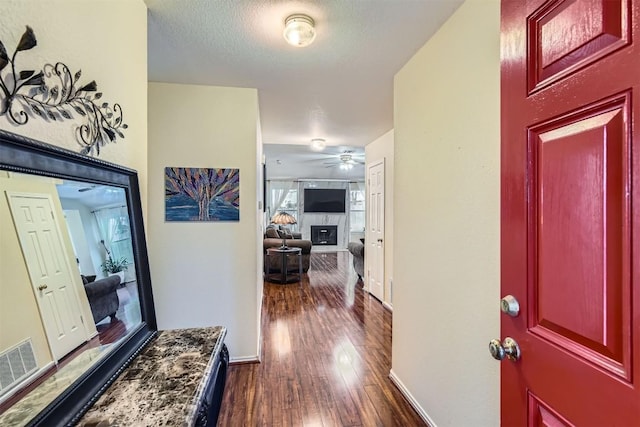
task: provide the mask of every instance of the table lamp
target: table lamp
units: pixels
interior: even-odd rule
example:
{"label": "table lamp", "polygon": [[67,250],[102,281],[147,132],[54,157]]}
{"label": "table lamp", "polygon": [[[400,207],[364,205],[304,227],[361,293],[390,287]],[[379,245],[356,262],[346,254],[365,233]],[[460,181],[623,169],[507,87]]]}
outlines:
{"label": "table lamp", "polygon": [[[271,218],[271,223],[281,225],[289,225],[297,223],[296,218],[291,215],[285,212],[278,212]],[[286,238],[283,238],[283,243],[280,249],[286,249],[287,247],[286,242]]]}

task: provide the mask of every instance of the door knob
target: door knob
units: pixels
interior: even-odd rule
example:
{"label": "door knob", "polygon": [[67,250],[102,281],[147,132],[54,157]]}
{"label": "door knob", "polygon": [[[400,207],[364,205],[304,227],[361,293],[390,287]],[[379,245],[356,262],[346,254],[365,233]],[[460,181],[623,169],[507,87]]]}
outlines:
{"label": "door knob", "polygon": [[43,290],[47,289],[49,287],[45,284],[43,285],[38,286],[38,290],[42,291]]}
{"label": "door knob", "polygon": [[505,357],[512,361],[517,361],[520,357],[521,354],[519,346],[515,340],[510,337],[506,337],[502,343],[498,339],[494,339],[490,341],[489,346],[489,350],[493,358],[500,361],[504,360]]}

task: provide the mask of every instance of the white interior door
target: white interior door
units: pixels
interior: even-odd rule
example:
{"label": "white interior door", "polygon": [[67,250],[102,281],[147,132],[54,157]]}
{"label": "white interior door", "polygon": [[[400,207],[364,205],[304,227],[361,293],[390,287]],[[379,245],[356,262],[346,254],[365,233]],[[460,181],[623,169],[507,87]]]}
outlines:
{"label": "white interior door", "polygon": [[36,298],[53,357],[57,361],[87,340],[87,335],[82,323],[81,311],[73,285],[67,261],[67,255],[53,214],[52,201],[48,194],[8,193],[9,203],[13,218]]}
{"label": "white interior door", "polygon": [[373,164],[368,167],[368,194],[369,208],[367,209],[369,217],[369,229],[368,236],[365,241],[367,242],[365,251],[365,255],[368,259],[368,286],[369,292],[382,302],[384,298],[384,266],[385,262],[384,255],[384,209],[385,205],[384,194],[384,160]]}

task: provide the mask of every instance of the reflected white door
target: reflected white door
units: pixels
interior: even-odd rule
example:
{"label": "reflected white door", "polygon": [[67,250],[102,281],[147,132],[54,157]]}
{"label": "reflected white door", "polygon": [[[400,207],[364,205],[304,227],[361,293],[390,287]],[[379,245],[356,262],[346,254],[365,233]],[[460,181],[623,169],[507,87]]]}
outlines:
{"label": "reflected white door", "polygon": [[365,255],[368,259],[368,287],[371,294],[381,301],[384,299],[384,210],[385,203],[384,198],[384,161],[380,161],[375,163],[368,167],[368,194],[369,206],[368,210],[369,216],[369,231],[366,243]]}
{"label": "reflected white door", "polygon": [[57,361],[87,340],[86,330],[83,326],[81,312],[67,262],[67,256],[58,227],[55,221],[50,196],[44,194],[8,193],[11,211],[38,305],[53,357]]}

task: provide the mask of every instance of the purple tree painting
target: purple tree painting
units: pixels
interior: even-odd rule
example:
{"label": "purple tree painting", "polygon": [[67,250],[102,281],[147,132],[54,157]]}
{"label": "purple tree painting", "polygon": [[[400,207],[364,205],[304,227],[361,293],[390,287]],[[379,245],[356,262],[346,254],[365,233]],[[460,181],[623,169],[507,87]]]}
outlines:
{"label": "purple tree painting", "polygon": [[189,168],[165,167],[165,221],[239,221],[239,169],[217,168]]}

